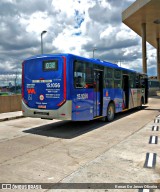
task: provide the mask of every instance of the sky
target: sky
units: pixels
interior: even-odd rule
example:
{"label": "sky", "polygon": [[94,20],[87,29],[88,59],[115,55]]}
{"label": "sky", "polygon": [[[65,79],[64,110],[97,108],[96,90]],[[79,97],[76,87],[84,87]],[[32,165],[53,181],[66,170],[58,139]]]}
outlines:
{"label": "sky", "polygon": [[[21,72],[21,64],[23,60],[31,56],[41,54],[41,33],[44,29],[48,32],[43,35],[43,43],[44,53],[48,54],[55,53],[71,53],[89,58],[93,57],[93,48],[96,47],[95,53],[95,57],[99,59],[116,63],[120,66],[136,70],[142,73],[142,56],[141,39],[137,34],[124,24],[122,22],[122,12],[136,0],[0,0],[0,74]],[[147,43],[148,75],[156,75],[156,50]]]}

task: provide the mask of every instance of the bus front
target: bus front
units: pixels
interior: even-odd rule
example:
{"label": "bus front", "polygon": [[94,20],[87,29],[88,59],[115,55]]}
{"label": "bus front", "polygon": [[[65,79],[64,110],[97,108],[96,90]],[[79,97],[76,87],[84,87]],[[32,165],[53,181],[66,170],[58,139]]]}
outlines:
{"label": "bus front", "polygon": [[44,55],[30,58],[24,61],[22,65],[22,107],[23,115],[29,117],[34,117],[46,119],[54,119],[71,120],[71,101],[67,101],[67,75],[66,77],[67,70],[67,66],[66,57],[61,55]]}

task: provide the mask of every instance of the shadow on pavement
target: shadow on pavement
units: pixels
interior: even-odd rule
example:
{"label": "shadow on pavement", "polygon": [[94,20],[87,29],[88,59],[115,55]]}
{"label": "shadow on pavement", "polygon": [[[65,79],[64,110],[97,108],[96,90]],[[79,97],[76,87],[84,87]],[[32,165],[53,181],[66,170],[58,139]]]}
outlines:
{"label": "shadow on pavement", "polygon": [[[99,128],[108,124],[111,124],[118,120],[126,117],[127,116],[140,111],[140,110],[136,108],[137,109],[133,109],[126,112],[116,114],[115,119],[113,122],[104,122],[99,119],[100,120],[84,121],[75,122],[73,121],[62,121],[45,125],[25,130],[22,132],[27,133],[34,134],[49,137],[53,137],[57,138],[70,139],[74,138]],[[143,110],[147,107],[143,107],[142,110]]]}

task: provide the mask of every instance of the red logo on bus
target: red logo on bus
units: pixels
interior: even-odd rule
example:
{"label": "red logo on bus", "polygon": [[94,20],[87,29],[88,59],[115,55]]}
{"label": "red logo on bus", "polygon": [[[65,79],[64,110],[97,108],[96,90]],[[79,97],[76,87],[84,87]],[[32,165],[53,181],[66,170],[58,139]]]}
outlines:
{"label": "red logo on bus", "polygon": [[28,94],[36,94],[36,92],[34,88],[30,88],[32,89],[27,89]]}

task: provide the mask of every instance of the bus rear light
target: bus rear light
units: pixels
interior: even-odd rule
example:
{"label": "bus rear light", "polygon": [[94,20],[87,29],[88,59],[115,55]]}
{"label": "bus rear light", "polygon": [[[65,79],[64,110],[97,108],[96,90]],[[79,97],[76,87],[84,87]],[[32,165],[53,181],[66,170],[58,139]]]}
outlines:
{"label": "bus rear light", "polygon": [[29,103],[23,98],[24,103],[27,105]]}
{"label": "bus rear light", "polygon": [[24,61],[22,64],[22,98],[24,98]]}
{"label": "bus rear light", "polygon": [[67,89],[66,84],[67,86],[66,80],[67,82],[66,75],[66,57],[63,56],[62,59],[63,57],[63,99],[64,97],[63,101],[56,105],[59,107],[63,105],[66,101],[67,95]]}
{"label": "bus rear light", "polygon": [[80,106],[76,106],[77,109],[81,107]]}
{"label": "bus rear light", "polygon": [[63,79],[64,83],[63,81],[64,87],[64,91],[63,92],[64,96],[64,100],[66,100],[67,92],[67,88],[66,84],[67,86],[66,80],[67,82],[66,73],[66,57],[63,56],[62,59],[63,57],[63,64],[64,62],[63,67]]}
{"label": "bus rear light", "polygon": [[63,101],[56,105],[59,107],[63,105],[66,101],[65,98]]}
{"label": "bus rear light", "polygon": [[65,116],[67,114],[60,114],[61,116]]}
{"label": "bus rear light", "polygon": [[28,102],[24,99],[24,66],[25,62],[23,62],[22,65],[22,99],[27,106]]}

